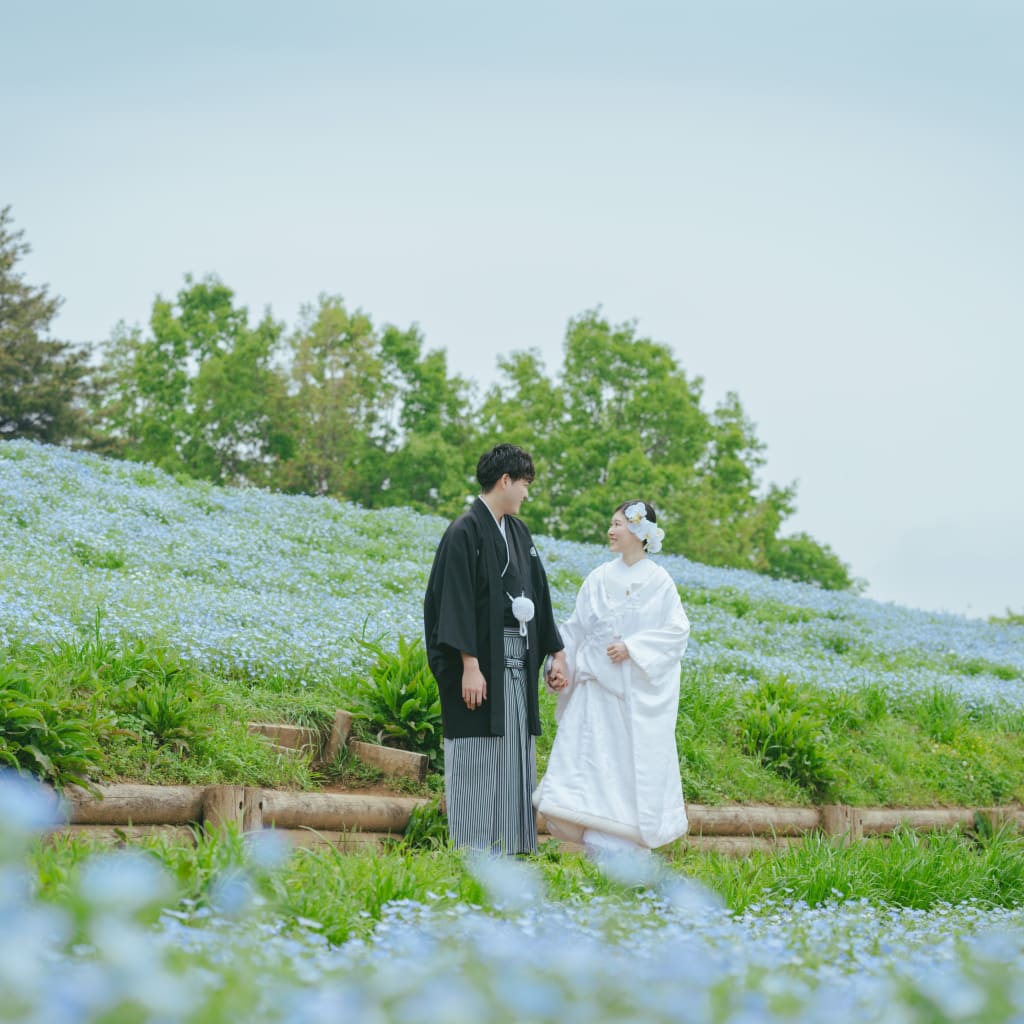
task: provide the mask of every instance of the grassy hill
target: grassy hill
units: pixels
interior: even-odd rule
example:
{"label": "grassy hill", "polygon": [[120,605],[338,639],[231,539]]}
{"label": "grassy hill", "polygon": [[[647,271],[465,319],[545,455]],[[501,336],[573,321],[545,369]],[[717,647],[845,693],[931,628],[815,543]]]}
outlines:
{"label": "grassy hill", "polygon": [[[254,716],[320,724],[348,701],[371,656],[359,640],[374,640],[387,649],[420,635],[420,605],[433,550],[446,523],[404,510],[367,511],[339,501],[225,489],[174,479],[149,467],[20,442],[0,443],[0,576],[0,712],[30,700],[49,733],[70,722],[78,729],[70,743],[84,759],[76,768],[99,777],[316,786],[309,765],[274,756],[243,725]],[[856,803],[995,803],[1024,799],[1024,628],[918,611],[734,570],[713,569],[671,555],[659,559],[676,581],[694,629],[683,672],[678,738],[686,795],[695,800],[842,801]],[[579,581],[609,555],[602,547],[538,538],[561,616],[568,616]],[[3,722],[0,751],[29,745],[9,716]],[[547,704],[548,729],[539,749],[542,767],[554,724]]]}

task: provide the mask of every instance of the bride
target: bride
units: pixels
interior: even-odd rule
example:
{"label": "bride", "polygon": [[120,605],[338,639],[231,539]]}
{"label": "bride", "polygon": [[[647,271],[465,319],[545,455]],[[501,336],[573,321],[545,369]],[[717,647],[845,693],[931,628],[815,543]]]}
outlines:
{"label": "bride", "polygon": [[674,584],[666,571],[647,556],[660,550],[664,531],[657,527],[655,510],[644,501],[626,502],[615,510],[608,533],[610,550],[621,557],[597,567],[583,583],[571,618],[561,629],[568,661],[568,675],[547,675],[548,686],[559,694],[556,715],[558,728],[545,775],[532,800],[555,837],[582,843],[591,855],[627,850],[650,850],[681,836],[687,829],[675,737],[681,659],[691,630]]}

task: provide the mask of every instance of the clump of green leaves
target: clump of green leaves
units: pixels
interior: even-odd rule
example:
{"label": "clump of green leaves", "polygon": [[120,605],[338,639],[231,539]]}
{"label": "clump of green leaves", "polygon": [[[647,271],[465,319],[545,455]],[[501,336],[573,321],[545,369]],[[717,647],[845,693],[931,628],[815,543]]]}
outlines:
{"label": "clump of green leaves", "polygon": [[185,666],[174,653],[160,646],[139,644],[111,660],[106,683],[110,693],[110,703],[118,718],[118,726],[135,734],[149,738],[158,746],[170,746],[182,753],[187,752],[201,731],[198,721],[204,700],[203,689],[194,671]]}
{"label": "clump of green leaves", "polygon": [[73,784],[93,789],[91,779],[98,773],[102,755],[94,723],[79,717],[79,708],[71,701],[43,693],[37,688],[23,666],[12,662],[0,666],[0,764],[34,775],[60,788]]}
{"label": "clump of green leaves", "polygon": [[71,545],[71,551],[74,558],[84,566],[91,568],[114,570],[123,568],[125,564],[124,556],[118,552],[110,550],[102,550],[92,546],[80,540],[74,540]]}
{"label": "clump of green leaves", "polygon": [[782,777],[791,780],[806,790],[815,798],[823,798],[834,784],[835,778],[828,747],[827,724],[815,693],[800,689],[784,676],[762,681],[748,694],[740,723],[742,744],[747,753],[758,758],[763,765]]}
{"label": "clump of green leaves", "polygon": [[399,637],[397,651],[387,651],[378,642],[361,641],[362,646],[377,658],[369,671],[369,678],[359,683],[355,692],[353,714],[380,743],[427,754],[432,769],[439,768],[442,758],[443,731],[439,691],[428,664],[425,650],[419,638],[411,642]]}
{"label": "clump of green leaves", "polygon": [[440,806],[440,797],[427,803],[414,807],[410,814],[409,821],[399,845],[406,849],[429,850],[443,849],[449,844],[449,832],[447,818]]}

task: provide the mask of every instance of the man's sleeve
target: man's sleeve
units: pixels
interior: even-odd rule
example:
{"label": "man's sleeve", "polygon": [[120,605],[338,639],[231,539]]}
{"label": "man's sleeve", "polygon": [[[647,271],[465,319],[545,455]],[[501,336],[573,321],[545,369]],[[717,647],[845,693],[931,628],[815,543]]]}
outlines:
{"label": "man's sleeve", "polygon": [[432,605],[434,628],[434,643],[478,657],[474,600],[477,554],[468,530],[458,528],[450,531],[438,552],[431,578],[428,600]]}

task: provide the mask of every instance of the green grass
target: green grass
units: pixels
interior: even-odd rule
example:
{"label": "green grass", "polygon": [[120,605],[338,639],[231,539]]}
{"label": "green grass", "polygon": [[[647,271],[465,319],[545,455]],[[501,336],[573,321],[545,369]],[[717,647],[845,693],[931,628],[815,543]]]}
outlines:
{"label": "green grass", "polygon": [[[887,838],[871,838],[848,846],[815,833],[800,847],[735,859],[712,853],[678,849],[658,858],[660,884],[673,877],[692,877],[718,894],[726,906],[738,912],[802,901],[812,907],[844,899],[928,910],[942,903],[973,901],[984,907],[1012,907],[1024,904],[1024,837],[1006,828],[984,837],[953,831],[920,835],[904,829]],[[195,845],[152,836],[138,844],[168,868],[177,885],[177,898],[201,907],[213,901],[219,884],[226,878],[245,877],[287,920],[317,920],[332,943],[369,935],[388,903],[396,900],[489,906],[491,901],[461,852],[447,847],[419,851],[398,845],[390,850],[340,853],[333,849],[294,849],[279,866],[263,869],[250,861],[245,841],[235,832],[211,836],[198,830]],[[526,860],[540,877],[547,900],[584,902],[598,898],[629,899],[644,887],[616,882],[580,855],[556,853],[551,847]],[[63,903],[74,890],[82,864],[104,846],[83,837],[58,836],[36,844],[30,858],[42,898]]]}
{"label": "green grass", "polygon": [[[346,703],[342,685],[321,684],[307,688],[278,677],[260,681],[219,676],[195,667],[158,643],[117,644],[95,636],[50,647],[20,646],[8,649],[0,669],[27,679],[32,699],[62,707],[64,716],[75,715],[99,750],[92,778],[95,782],[134,781],[156,784],[188,783],[197,784],[228,783],[265,786],[310,788],[317,783],[307,759],[279,754],[264,740],[248,733],[248,720],[287,721],[327,729],[337,708]],[[40,771],[41,776],[59,784],[64,780],[52,772]],[[0,748],[8,741],[0,736]]]}
{"label": "green grass", "polygon": [[744,747],[743,726],[753,711],[780,703],[779,686],[745,687],[684,661],[677,736],[685,796],[692,802],[714,804],[727,802],[789,804],[820,802],[896,806],[964,805],[977,806],[1024,801],[1024,715],[1018,710],[992,708],[968,709],[951,691],[939,690],[921,695],[893,697],[874,684],[852,691],[829,691],[806,685],[787,684],[790,717],[797,716],[816,740],[823,780],[804,779]]}
{"label": "green grass", "polygon": [[742,911],[767,902],[801,901],[813,906],[840,899],[864,899],[871,902],[927,910],[939,904],[974,901],[985,907],[1015,907],[1024,903],[1024,837],[1012,829],[1003,829],[988,837],[968,835],[956,830],[921,834],[903,828],[889,837],[874,837],[848,845],[817,833],[808,836],[803,845],[772,853],[758,852],[738,860],[714,854],[687,852],[676,855],[673,866],[713,887],[734,910]]}
{"label": "green grass", "polygon": [[[851,691],[832,691],[774,676],[746,686],[727,674],[684,659],[676,736],[685,796],[690,802],[800,804],[829,802],[897,806],[959,805],[978,806],[1024,801],[1024,711],[991,706],[969,707],[950,689],[940,688],[917,695],[894,695],[877,683]],[[307,758],[281,755],[245,727],[251,720],[291,722],[327,731],[337,708],[353,706],[354,680],[341,678],[310,681],[279,674],[263,678],[215,673],[197,668],[157,641],[116,644],[93,635],[50,648],[23,646],[8,649],[0,667],[18,676],[35,706],[61,708],[61,717],[77,721],[80,739],[92,738],[98,746],[93,780],[203,784],[226,783],[311,789],[327,781],[357,788],[387,781],[352,758],[314,770]],[[541,688],[542,734],[538,742],[538,772],[544,771],[555,733],[554,698]],[[426,784],[403,788],[426,796],[441,789],[441,775],[433,772]]]}

